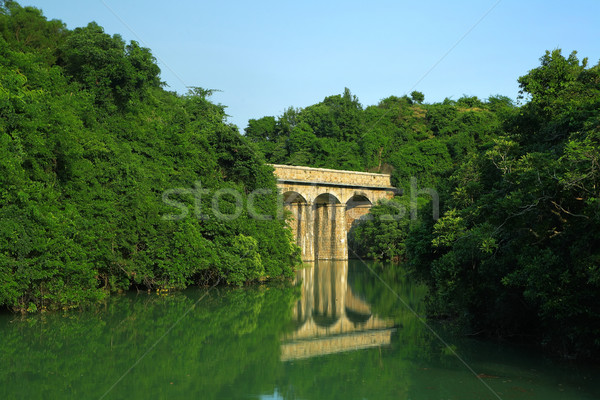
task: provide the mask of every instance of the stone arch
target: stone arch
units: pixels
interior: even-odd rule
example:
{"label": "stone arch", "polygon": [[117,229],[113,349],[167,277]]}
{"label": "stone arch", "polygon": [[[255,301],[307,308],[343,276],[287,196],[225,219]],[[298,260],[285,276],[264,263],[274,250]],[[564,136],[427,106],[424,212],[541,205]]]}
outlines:
{"label": "stone arch", "polygon": [[313,203],[316,204],[323,204],[327,203],[334,204],[341,204],[341,203],[338,197],[334,194],[329,192],[319,194],[314,200]]}
{"label": "stone arch", "polygon": [[346,206],[347,210],[356,207],[362,206],[366,206],[371,207],[373,203],[372,202],[367,194],[368,193],[363,192],[355,191],[348,199],[346,202]]}
{"label": "stone arch", "polygon": [[283,200],[285,205],[288,205],[294,203],[302,203],[306,204],[308,203],[305,197],[297,191],[290,190],[283,193]]}
{"label": "stone arch", "polygon": [[364,299],[359,297],[355,295],[350,286],[348,286],[345,298],[344,306],[346,318],[355,324],[363,324],[367,322],[372,316],[371,309],[369,305]]}
{"label": "stone arch", "polygon": [[371,319],[372,315],[371,313],[366,313],[358,312],[350,308],[346,307],[345,308],[345,314],[347,319],[351,322],[356,325],[364,324],[366,323]]}
{"label": "stone arch", "polygon": [[372,206],[372,202],[371,201],[364,192],[354,192],[352,196],[347,200],[346,205],[346,223],[347,229],[352,238],[351,232],[356,225],[360,223],[360,221],[370,216],[369,211]]}

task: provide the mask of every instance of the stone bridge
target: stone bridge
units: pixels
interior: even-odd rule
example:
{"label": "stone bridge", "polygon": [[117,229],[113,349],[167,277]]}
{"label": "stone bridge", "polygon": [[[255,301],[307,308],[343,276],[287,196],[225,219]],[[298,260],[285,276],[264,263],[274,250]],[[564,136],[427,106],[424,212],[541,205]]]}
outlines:
{"label": "stone bridge", "polygon": [[390,174],[383,174],[281,165],[272,165],[283,197],[284,205],[293,215],[292,230],[301,249],[303,261],[326,260],[348,260],[348,251],[347,234],[356,220],[368,213],[371,206],[381,199],[393,197],[397,190],[391,186]]}

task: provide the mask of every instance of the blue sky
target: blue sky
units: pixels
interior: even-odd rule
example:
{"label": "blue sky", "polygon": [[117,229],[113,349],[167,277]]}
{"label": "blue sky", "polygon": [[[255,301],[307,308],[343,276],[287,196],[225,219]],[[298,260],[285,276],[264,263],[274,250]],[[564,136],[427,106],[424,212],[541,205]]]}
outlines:
{"label": "blue sky", "polygon": [[96,20],[109,34],[119,33],[127,40],[136,40],[153,51],[170,90],[185,94],[187,85],[222,90],[211,99],[227,106],[228,121],[234,123],[243,131],[248,119],[268,115],[279,116],[288,106],[303,107],[319,102],[326,96],[342,93],[347,86],[365,107],[391,95],[402,95],[417,89],[425,94],[425,102],[438,102],[447,97],[456,99],[465,94],[486,98],[491,95],[501,94],[515,99],[518,93],[517,78],[536,66],[544,51],[561,48],[566,55],[574,50],[594,64],[600,60],[600,0],[556,1],[552,0],[378,1],[222,1],[88,0],[20,0],[21,4],[41,8],[49,19],[61,19],[71,29]]}

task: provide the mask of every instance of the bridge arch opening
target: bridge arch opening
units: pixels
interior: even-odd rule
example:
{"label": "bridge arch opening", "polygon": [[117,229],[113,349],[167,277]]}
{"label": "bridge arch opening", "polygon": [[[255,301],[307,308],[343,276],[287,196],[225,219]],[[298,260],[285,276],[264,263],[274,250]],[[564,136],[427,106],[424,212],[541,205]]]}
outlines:
{"label": "bridge arch opening", "polygon": [[349,256],[351,257],[358,252],[357,244],[354,239],[354,229],[364,220],[372,217],[373,216],[369,213],[372,203],[366,195],[365,193],[355,192],[348,200],[346,204],[346,223],[348,234],[348,242]]}
{"label": "bridge arch opening", "polygon": [[285,205],[287,205],[295,203],[302,203],[307,204],[307,201],[305,197],[299,193],[295,191],[288,191],[284,193],[283,194],[283,200]]}
{"label": "bridge arch opening", "polygon": [[345,308],[345,314],[348,320],[357,325],[361,324],[365,324],[372,317],[372,313],[365,313],[353,310],[352,308],[346,307]]}
{"label": "bridge arch opening", "polygon": [[339,204],[341,203],[339,199],[334,195],[330,193],[322,193],[315,198],[314,202],[316,205],[325,204]]}
{"label": "bridge arch opening", "polygon": [[349,233],[362,221],[370,217],[369,211],[373,205],[369,199],[366,195],[367,194],[355,192],[348,200],[346,203],[346,225]]}
{"label": "bridge arch opening", "polygon": [[366,194],[362,193],[356,193],[350,197],[346,203],[346,209],[349,210],[358,207],[371,207],[372,203],[369,199]]}
{"label": "bridge arch opening", "polygon": [[[367,322],[371,318],[372,314],[370,306],[364,298],[355,295],[349,284],[346,293],[344,306],[346,318],[355,324],[362,324]],[[349,272],[348,277],[348,283],[352,282],[351,281],[351,277]]]}

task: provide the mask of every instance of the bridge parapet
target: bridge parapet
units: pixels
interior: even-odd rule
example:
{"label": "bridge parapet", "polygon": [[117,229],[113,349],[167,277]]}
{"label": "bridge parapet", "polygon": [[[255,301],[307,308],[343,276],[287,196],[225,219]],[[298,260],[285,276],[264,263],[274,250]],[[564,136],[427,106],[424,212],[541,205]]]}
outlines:
{"label": "bridge parapet", "polygon": [[389,174],[381,174],[364,172],[335,170],[331,169],[272,164],[275,170],[275,174],[281,182],[301,182],[321,184],[332,186],[339,185],[356,187],[375,188],[391,188],[391,179]]}

